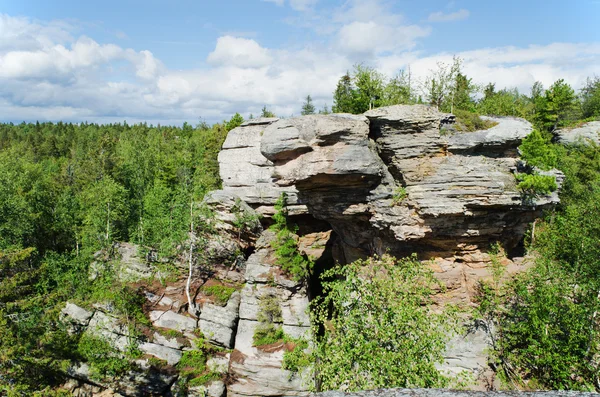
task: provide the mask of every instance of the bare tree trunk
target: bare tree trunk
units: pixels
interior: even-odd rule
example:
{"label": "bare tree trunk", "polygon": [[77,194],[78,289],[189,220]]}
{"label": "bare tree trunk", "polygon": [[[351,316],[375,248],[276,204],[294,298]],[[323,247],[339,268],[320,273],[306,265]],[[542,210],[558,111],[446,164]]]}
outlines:
{"label": "bare tree trunk", "polygon": [[197,309],[196,305],[192,301],[190,290],[191,282],[192,278],[193,262],[194,236],[193,221],[193,200],[191,200],[190,205],[190,240],[189,257],[189,261],[188,265],[189,269],[187,281],[186,286],[186,292],[188,303],[188,312],[195,317],[197,317]]}
{"label": "bare tree trunk", "polygon": [[105,238],[107,242],[109,241],[110,225],[110,202],[107,203],[108,211],[107,209],[108,214],[107,215],[107,220],[106,233]]}

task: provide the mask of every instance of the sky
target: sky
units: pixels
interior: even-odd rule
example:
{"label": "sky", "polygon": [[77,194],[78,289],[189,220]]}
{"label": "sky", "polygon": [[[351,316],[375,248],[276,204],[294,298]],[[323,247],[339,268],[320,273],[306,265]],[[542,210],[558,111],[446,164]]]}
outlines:
{"label": "sky", "polygon": [[373,67],[390,77],[409,67],[415,81],[423,78],[441,63],[450,63],[454,55],[462,58],[463,71],[478,84],[494,82],[498,88],[517,88],[526,94],[535,81],[541,81],[546,88],[561,77],[576,88],[581,88],[588,76],[600,75],[600,30],[596,27],[600,12],[600,0],[505,0],[501,1],[463,0],[219,0],[103,0],[0,0],[0,121],[142,122],[179,125],[186,121],[194,125],[202,120],[210,123],[228,119],[237,111],[245,117],[259,114],[263,106],[281,116],[298,115],[305,97],[310,94],[318,108],[332,105],[332,93],[340,77],[359,63]]}

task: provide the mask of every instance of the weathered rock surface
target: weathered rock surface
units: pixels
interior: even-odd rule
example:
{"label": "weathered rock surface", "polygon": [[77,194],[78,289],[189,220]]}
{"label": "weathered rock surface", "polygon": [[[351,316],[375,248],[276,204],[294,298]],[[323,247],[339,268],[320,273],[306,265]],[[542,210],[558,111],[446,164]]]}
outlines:
{"label": "weathered rock surface", "polygon": [[278,305],[281,312],[281,326],[287,335],[297,338],[302,337],[310,339],[310,324],[308,316],[308,299],[305,286],[290,279],[276,267],[270,243],[275,236],[272,231],[266,230],[257,241],[257,251],[249,257],[246,266],[246,275],[247,283],[241,293],[241,300],[239,310],[239,322],[235,342],[235,347],[230,363],[230,374],[236,380],[227,387],[227,396],[296,396],[308,394],[310,380],[305,379],[301,376],[282,369],[283,356],[286,346],[283,342],[276,346],[260,347],[253,346],[253,335],[259,323],[260,300],[268,297]]}
{"label": "weathered rock surface", "polygon": [[205,337],[215,344],[228,348],[232,348],[238,319],[238,312],[240,304],[240,296],[239,292],[234,292],[227,303],[225,307],[218,306],[213,304],[207,303],[203,305],[199,321],[199,327]]}
{"label": "weathered rock surface", "polygon": [[531,124],[524,119],[511,117],[491,117],[481,116],[482,119],[492,121],[498,124],[486,130],[464,133],[456,133],[451,135],[448,139],[448,150],[453,153],[484,153],[491,157],[516,157],[515,149],[520,143],[532,130]]}
{"label": "weathered rock surface", "polygon": [[586,397],[597,396],[597,393],[592,393],[569,391],[555,391],[533,392],[511,391],[467,391],[440,389],[384,389],[349,393],[337,391],[332,391],[314,394],[315,397]]}
{"label": "weathered rock surface", "polygon": [[295,196],[296,190],[292,187],[278,187],[273,182],[273,163],[260,153],[260,143],[266,128],[280,119],[274,118],[261,118],[248,121],[229,132],[218,158],[221,178],[223,182],[223,191],[238,196],[245,202],[256,208],[261,213],[273,213],[273,206],[283,191],[287,193],[291,203],[295,203]]}
{"label": "weathered rock surface", "polygon": [[563,129],[555,131],[554,133],[560,143],[565,144],[588,143],[590,140],[596,144],[600,144],[600,121],[593,121],[584,124],[581,127],[569,129]]}

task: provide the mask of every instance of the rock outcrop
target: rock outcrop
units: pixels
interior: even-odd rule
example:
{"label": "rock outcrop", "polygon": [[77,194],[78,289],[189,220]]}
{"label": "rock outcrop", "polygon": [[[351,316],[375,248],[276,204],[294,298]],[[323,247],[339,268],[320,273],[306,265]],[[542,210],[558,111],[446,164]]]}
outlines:
{"label": "rock outcrop", "polygon": [[[422,105],[379,108],[368,112],[363,116],[344,115],[310,116],[245,125],[231,131],[219,159],[225,191],[241,193],[244,200],[266,213],[278,193],[287,192],[290,202],[298,208],[306,207],[306,212],[315,218],[328,222],[340,238],[344,258],[336,258],[341,262],[349,262],[359,257],[388,251],[398,256],[418,252],[422,258],[445,257],[468,254],[477,249],[486,249],[491,242],[500,241],[510,250],[519,243],[529,223],[547,206],[557,203],[557,195],[542,197],[532,204],[524,201],[514,178],[519,163],[516,148],[532,128],[525,120],[510,118],[493,119],[499,124],[489,130],[470,133],[441,134],[439,126],[450,121],[448,115]],[[270,193],[262,199],[256,194],[245,194],[239,183],[242,178]],[[259,179],[243,177],[237,171],[231,176],[229,170],[252,170],[259,165],[262,172]],[[395,198],[403,195],[401,203]]]}
{"label": "rock outcrop", "polygon": [[[251,120],[230,131],[218,158],[224,189],[207,194],[201,206],[209,232],[197,231],[204,245],[198,245],[193,257],[192,305],[199,309],[189,311],[184,278],[164,284],[147,281],[160,274],[157,258],[141,257],[133,244],[115,245],[117,276],[128,283],[145,279],[146,313],[152,324],[143,337],[133,336],[107,307],[83,308],[70,303],[63,309],[63,320],[72,331],[106,339],[117,351],[125,351],[134,339],[147,364],[149,357],[159,358],[172,370],[188,349],[193,349],[200,334],[212,344],[229,350],[210,359],[207,365],[217,368],[222,377],[183,392],[176,384],[177,372],[147,370],[159,389],[151,389],[143,375],[130,374],[128,383],[99,384],[92,380],[84,363],[73,365],[69,376],[94,388],[113,389],[124,395],[160,394],[226,396],[306,396],[314,379],[282,369],[285,352],[294,348],[293,338],[311,339],[308,299],[319,293],[318,275],[329,263],[345,263],[376,254],[409,255],[415,253],[428,264],[448,290],[435,298],[440,306],[449,302],[471,305],[477,281],[491,277],[489,247],[499,241],[511,258],[499,259],[509,275],[526,269],[529,261],[519,258],[519,246],[530,223],[546,208],[559,202],[556,194],[525,200],[517,187],[515,173],[528,171],[518,158],[518,145],[532,131],[529,122],[513,118],[493,118],[497,124],[489,130],[463,133],[447,128],[455,118],[423,105],[378,108],[361,115],[313,115],[287,119],[265,118]],[[299,226],[298,248],[317,262],[314,279],[300,283],[281,271],[271,244],[276,234],[268,229],[276,200],[285,192],[289,217]],[[467,334],[453,337],[440,370],[457,374],[464,370],[485,377],[489,330],[476,326]],[[266,345],[257,345],[255,331],[264,324],[265,310],[271,311],[272,325],[288,337]],[[92,270],[92,279],[107,268],[100,255]],[[221,302],[208,292],[212,289],[231,292]],[[187,260],[179,259],[178,267],[187,269]],[[553,172],[559,184],[563,175]]]}
{"label": "rock outcrop", "polygon": [[580,143],[584,144],[590,141],[596,144],[600,144],[600,121],[592,121],[575,128],[555,130],[554,134],[559,143],[570,145]]}

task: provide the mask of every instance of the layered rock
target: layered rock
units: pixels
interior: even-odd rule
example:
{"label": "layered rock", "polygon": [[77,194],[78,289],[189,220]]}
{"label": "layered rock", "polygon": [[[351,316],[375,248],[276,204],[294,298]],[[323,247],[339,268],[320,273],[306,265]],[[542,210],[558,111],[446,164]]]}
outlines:
{"label": "layered rock", "polygon": [[235,343],[235,347],[230,364],[230,375],[236,380],[227,387],[227,396],[307,396],[312,380],[295,373],[282,369],[283,357],[288,345],[282,341],[273,345],[255,346],[254,334],[260,323],[261,299],[270,299],[281,313],[281,320],[275,325],[282,328],[286,335],[293,338],[310,338],[310,322],[308,314],[308,300],[306,286],[289,278],[275,265],[275,259],[270,243],[275,237],[274,232],[265,231],[256,244],[256,252],[249,257],[246,266],[246,275],[247,283],[241,293],[240,318]]}
{"label": "layered rock", "polygon": [[574,144],[581,143],[585,144],[591,141],[596,144],[600,144],[600,121],[592,121],[575,128],[567,129],[561,129],[554,132],[555,136],[560,143],[569,145]]}

